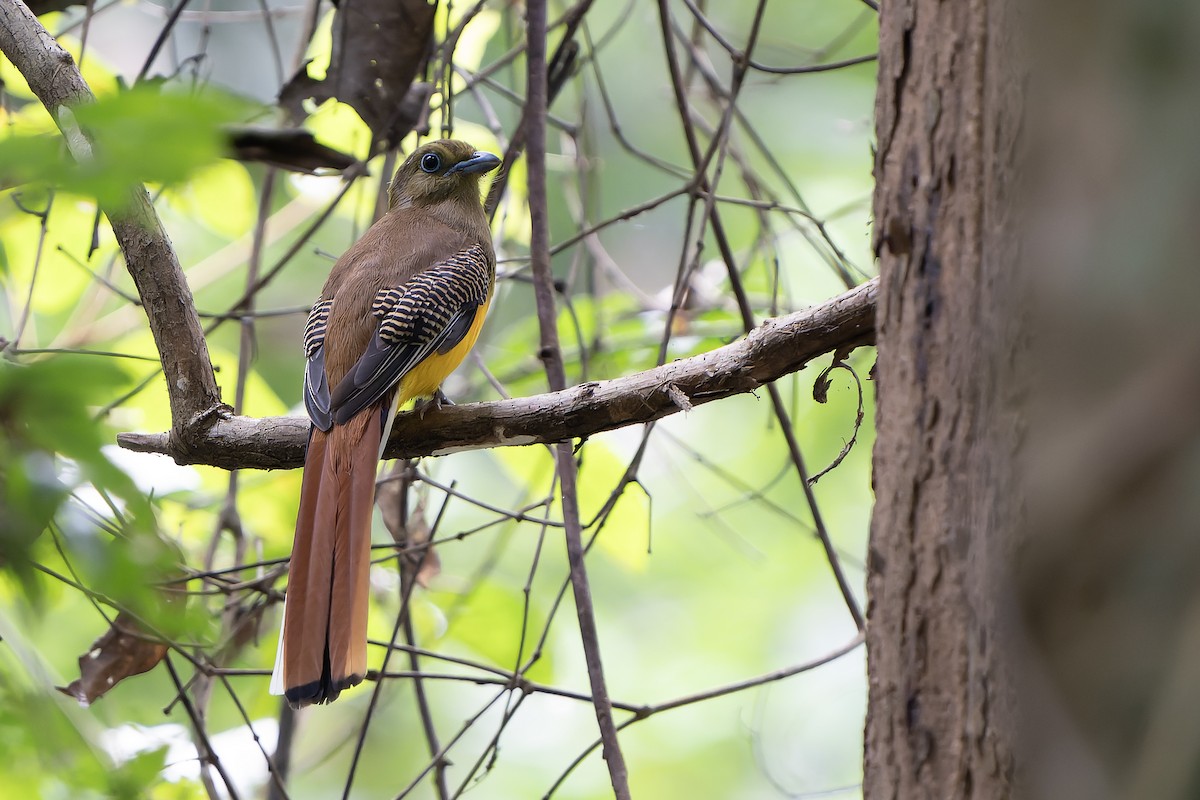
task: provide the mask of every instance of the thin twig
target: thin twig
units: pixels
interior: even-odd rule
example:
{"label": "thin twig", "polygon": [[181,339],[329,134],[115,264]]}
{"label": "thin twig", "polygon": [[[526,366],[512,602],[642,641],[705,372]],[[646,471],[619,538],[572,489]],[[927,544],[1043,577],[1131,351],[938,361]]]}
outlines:
{"label": "thin twig", "polygon": [[147,76],[150,69],[185,8],[191,0],[180,0],[169,14],[158,34],[144,62],[135,79],[135,84],[143,81]]}
{"label": "thin twig", "polygon": [[[856,627],[863,631],[865,620],[843,571],[817,503],[803,458],[785,405],[777,385],[772,383],[767,386],[773,410],[787,443],[789,455],[798,474],[814,524],[836,582]],[[745,58],[736,66],[718,133],[708,154],[701,158],[694,133],[687,137],[698,172],[705,166],[715,150],[717,154],[717,174],[724,159],[726,135],[736,104],[736,97],[745,79],[749,56],[757,39],[766,5],[765,0],[759,0],[750,33]],[[752,330],[755,324],[753,312],[745,292],[715,206],[715,194],[710,193],[705,202],[704,218],[711,221],[714,234],[726,265],[728,277],[746,330]],[[676,63],[671,61],[672,80],[681,115],[687,117],[687,103]],[[669,54],[673,53],[668,12],[665,0],[658,0],[664,40]],[[687,283],[682,274],[677,282],[677,290]],[[671,306],[673,313],[679,304],[676,300]],[[668,324],[664,342],[671,331]],[[691,129],[685,118],[685,130]],[[702,186],[707,189],[707,180]]]}
{"label": "thin twig", "polygon": [[847,59],[838,62],[790,67],[780,67],[761,64],[749,57],[750,45],[744,53],[722,35],[692,0],[681,0],[697,21],[726,52],[738,63],[742,63],[750,68],[764,73],[784,75],[816,73],[838,70],[864,63],[874,62],[878,58],[877,54],[870,54]]}
{"label": "thin twig", "polygon": [[[234,784],[217,754],[213,748],[202,719],[194,707],[176,671],[168,654],[164,659],[164,663],[182,701],[185,711],[192,723],[193,730],[198,739],[203,751],[198,753],[201,763],[201,777],[206,775],[204,764],[211,764],[223,781],[229,800],[238,800],[239,796]],[[218,794],[210,789],[211,800],[221,800]]]}
{"label": "thin twig", "polygon": [[[642,706],[634,715],[620,724],[619,728],[623,729],[646,719],[656,714],[764,685],[810,671],[840,658],[862,645],[865,639],[861,631],[846,644],[813,660],[765,674],[757,677],[689,695],[662,704]],[[544,795],[543,800],[547,800],[559,789],[566,779],[596,748],[601,746],[601,740],[596,740],[573,761]]]}
{"label": "thin twig", "polygon": [[[545,46],[546,0],[530,0],[527,4],[527,109],[524,120],[527,148],[526,153],[531,230],[530,248],[541,340],[539,355],[545,367],[551,390],[560,391],[566,388],[565,371],[558,339],[553,280],[550,266],[548,204],[546,196],[545,147],[546,75]],[[564,441],[555,446],[570,572],[584,654],[611,783],[617,800],[630,799],[627,769],[618,739],[602,665],[599,638],[584,560],[576,483],[576,466],[570,442]]]}

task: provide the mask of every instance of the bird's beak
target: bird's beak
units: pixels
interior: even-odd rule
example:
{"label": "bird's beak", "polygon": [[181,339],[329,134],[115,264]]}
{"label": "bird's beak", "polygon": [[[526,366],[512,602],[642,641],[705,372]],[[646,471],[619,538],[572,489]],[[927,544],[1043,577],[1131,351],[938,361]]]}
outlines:
{"label": "bird's beak", "polygon": [[501,163],[501,159],[492,153],[484,152],[475,152],[470,158],[460,161],[447,170],[444,174],[448,175],[457,173],[478,174],[485,173],[495,168]]}

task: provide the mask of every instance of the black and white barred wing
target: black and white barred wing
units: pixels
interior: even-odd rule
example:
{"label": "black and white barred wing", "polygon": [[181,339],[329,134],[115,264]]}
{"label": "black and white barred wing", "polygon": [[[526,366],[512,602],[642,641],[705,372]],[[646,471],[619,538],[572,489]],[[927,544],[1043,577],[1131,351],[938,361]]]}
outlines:
{"label": "black and white barred wing", "polygon": [[354,367],[331,393],[330,404],[334,420],[341,424],[382,398],[410,371],[432,353],[447,353],[463,340],[488,298],[492,279],[492,269],[482,245],[473,245],[423,271],[401,286],[383,289],[375,297],[372,312],[379,320],[376,331],[367,348]]}
{"label": "black and white barred wing", "polygon": [[304,335],[304,350],[307,361],[304,379],[304,397],[306,409],[311,420],[318,429],[327,432],[332,425],[331,400],[325,369],[324,350],[324,339],[332,300],[319,299],[310,312]]}

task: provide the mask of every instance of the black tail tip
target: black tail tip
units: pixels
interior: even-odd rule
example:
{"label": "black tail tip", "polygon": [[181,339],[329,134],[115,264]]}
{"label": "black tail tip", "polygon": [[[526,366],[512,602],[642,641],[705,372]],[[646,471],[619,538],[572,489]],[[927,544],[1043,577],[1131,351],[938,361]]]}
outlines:
{"label": "black tail tip", "polygon": [[286,688],[284,695],[286,700],[293,709],[297,709],[314,704],[326,704],[334,702],[343,690],[355,686],[363,681],[365,675],[355,674],[333,681],[326,678],[299,686]]}

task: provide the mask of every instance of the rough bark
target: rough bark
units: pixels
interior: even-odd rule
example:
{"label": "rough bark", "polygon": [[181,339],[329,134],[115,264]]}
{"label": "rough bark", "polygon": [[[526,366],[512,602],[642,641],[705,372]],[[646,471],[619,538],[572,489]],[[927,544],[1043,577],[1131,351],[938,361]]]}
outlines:
{"label": "rough bark", "polygon": [[[603,431],[653,420],[698,405],[756,389],[787,374],[798,371],[817,356],[871,342],[874,332],[876,284],[873,280],[819,306],[766,322],[744,339],[721,348],[618,379],[588,383],[561,391],[510,400],[445,407],[420,419],[415,413],[398,415],[386,454],[390,458],[409,458],[497,446],[549,443],[582,438]],[[293,468],[301,465],[308,431],[308,419],[299,417],[262,418],[234,417],[219,420],[187,448],[178,448],[169,434],[120,434],[117,442],[129,450],[170,454],[180,463],[206,464],[226,468]]]}
{"label": "rough bark", "polygon": [[865,738],[864,798],[1000,798],[1009,796],[1013,761],[1004,663],[1000,657],[991,565],[997,564],[1013,527],[1012,471],[1015,431],[1008,394],[1016,389],[1001,381],[1011,357],[1015,327],[1009,288],[1015,255],[1007,212],[1020,114],[1003,3],[901,0],[882,4],[876,124],[878,139],[874,208],[881,279],[878,313],[877,440],[874,456],[876,502],[869,544],[867,636],[869,693]]}

